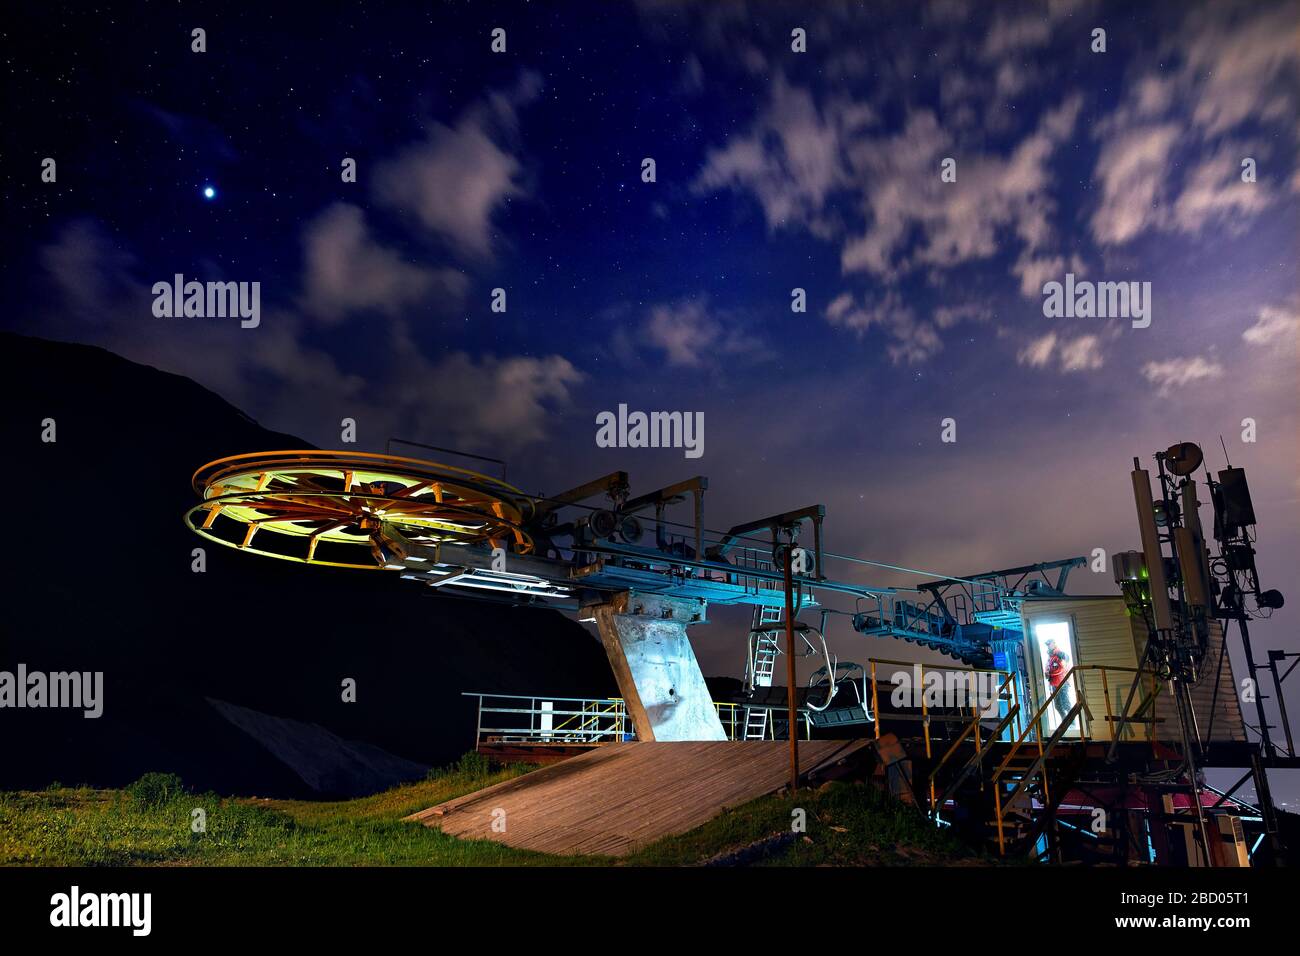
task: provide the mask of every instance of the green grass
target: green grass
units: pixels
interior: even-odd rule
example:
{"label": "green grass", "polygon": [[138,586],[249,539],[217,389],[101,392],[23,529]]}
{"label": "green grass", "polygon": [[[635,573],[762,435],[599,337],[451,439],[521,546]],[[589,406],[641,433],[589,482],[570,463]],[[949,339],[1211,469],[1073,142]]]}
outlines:
{"label": "green grass", "polygon": [[793,797],[769,796],[727,811],[692,832],[659,840],[627,858],[628,864],[665,866],[694,865],[763,839],[791,833],[795,809],[805,812],[806,829],[749,863],[762,866],[857,866],[989,864],[991,860],[977,855],[945,831],[932,826],[915,808],[899,803],[873,787],[834,782],[814,791],[802,790]]}
{"label": "green grass", "polygon": [[[497,768],[471,753],[456,766],[430,774],[429,779],[365,798],[334,802],[219,798],[214,794],[187,794],[167,775],[149,775],[123,791],[64,788],[0,794],[0,865],[380,866],[385,865],[461,866],[630,865],[671,866],[694,865],[791,829],[792,809],[806,810],[807,831],[750,861],[758,865],[938,865],[988,861],[974,856],[946,834],[931,827],[914,809],[898,804],[868,786],[839,784],[797,794],[795,799],[770,796],[728,811],[696,830],[651,844],[623,861],[600,858],[556,857],[515,849],[489,841],[463,840],[443,835],[439,830],[401,820],[408,814],[527,772],[528,766]],[[206,833],[191,832],[192,812],[198,807],[206,812]]]}

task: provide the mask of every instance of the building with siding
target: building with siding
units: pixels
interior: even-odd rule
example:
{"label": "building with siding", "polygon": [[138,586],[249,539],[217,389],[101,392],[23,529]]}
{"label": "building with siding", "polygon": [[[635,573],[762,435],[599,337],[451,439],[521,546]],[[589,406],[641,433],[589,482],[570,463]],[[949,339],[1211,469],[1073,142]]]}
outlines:
{"label": "building with siding", "polygon": [[[1130,613],[1122,596],[1057,596],[1026,599],[1022,605],[1025,687],[1036,710],[1051,695],[1043,649],[1044,634],[1067,635],[1071,667],[1078,669],[1073,678],[1084,697],[1087,709],[1084,732],[1092,739],[1112,739],[1108,729],[1118,723],[1116,716],[1122,713],[1147,642],[1145,622]],[[1245,741],[1245,731],[1230,657],[1225,652],[1220,622],[1213,621],[1200,677],[1191,694],[1196,720],[1196,732],[1203,741]],[[1154,739],[1175,744],[1180,738],[1176,708],[1167,688],[1150,673],[1143,676],[1136,701],[1154,695],[1154,714],[1146,713],[1140,723],[1128,723],[1120,734],[1122,740]]]}

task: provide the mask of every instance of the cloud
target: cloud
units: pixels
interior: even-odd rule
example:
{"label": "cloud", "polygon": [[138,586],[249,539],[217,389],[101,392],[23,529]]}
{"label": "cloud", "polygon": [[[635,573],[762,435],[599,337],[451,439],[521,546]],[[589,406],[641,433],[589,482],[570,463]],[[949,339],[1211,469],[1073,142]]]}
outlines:
{"label": "cloud", "polygon": [[1107,137],[1100,152],[1097,169],[1102,188],[1101,201],[1091,220],[1093,236],[1101,244],[1122,244],[1151,229],[1197,235],[1209,224],[1219,224],[1233,234],[1243,231],[1254,216],[1271,206],[1275,192],[1264,182],[1246,183],[1241,180],[1241,159],[1259,152],[1244,143],[1226,143],[1182,173],[1181,182],[1175,182],[1176,156],[1190,148],[1182,127],[1175,122],[1152,126],[1143,124]]}
{"label": "cloud", "polygon": [[1104,363],[1101,347],[1101,340],[1099,336],[1090,334],[1076,337],[1061,343],[1059,350],[1061,370],[1068,372],[1100,369]]}
{"label": "cloud", "polygon": [[844,291],[833,299],[826,309],[826,316],[832,325],[844,325],[855,327],[845,321],[853,307],[853,294]]}
{"label": "cloud", "polygon": [[[252,414],[271,418],[280,428],[305,431],[301,417],[304,389],[313,395],[311,419],[319,419],[317,403],[336,401],[355,409],[366,382],[342,369],[331,355],[305,343],[303,318],[263,301],[262,320],[255,330],[240,329],[238,323],[204,318],[157,319],[151,312],[152,282],[156,279],[172,280],[172,274],[142,280],[133,273],[134,252],[110,240],[98,222],[84,219],[69,223],[41,253],[42,263],[64,298],[62,307],[37,315],[36,334],[97,344],[129,359],[190,377]],[[201,274],[185,272],[187,279]]]}
{"label": "cloud", "polygon": [[572,401],[572,388],[585,378],[568,359],[558,355],[536,357],[486,355],[476,358],[465,352],[454,352],[436,361],[427,360],[413,342],[397,340],[395,374],[404,387],[386,398],[388,407],[423,434],[445,434],[461,448],[480,451],[493,449],[508,453],[541,441],[551,434],[557,415]]}
{"label": "cloud", "polygon": [[[991,257],[1001,251],[1000,232],[1009,228],[1029,252],[1048,247],[1054,237],[1049,218],[1054,208],[1047,165],[1053,153],[1073,129],[1083,101],[1073,94],[1042,115],[1036,130],[1018,143],[1007,155],[962,153],[952,147],[950,136],[928,109],[911,112],[902,132],[896,136],[860,140],[848,152],[856,180],[863,188],[863,206],[869,213],[870,224],[863,234],[849,239],[841,251],[841,265],[844,272],[864,271],[892,283],[917,264],[945,270],[969,261]],[[957,182],[940,182],[939,161],[952,153],[957,160]],[[906,251],[914,235],[920,234],[914,253]]]}
{"label": "cloud", "polygon": [[[864,297],[859,303],[850,292],[841,293],[828,306],[825,312],[826,319],[832,326],[849,330],[859,338],[863,337],[873,328],[879,327],[887,337],[886,351],[894,364],[916,364],[927,360],[943,348],[934,323],[917,319],[911,307],[906,305],[896,292],[891,291],[880,297]],[[945,317],[954,321],[958,318],[957,313],[950,313]]]}
{"label": "cloud", "polygon": [[1183,188],[1172,208],[1171,227],[1186,233],[1195,234],[1208,224],[1221,223],[1233,234],[1243,232],[1251,218],[1268,208],[1274,199],[1273,190],[1264,182],[1242,182],[1241,160],[1249,155],[1259,159],[1257,150],[1240,143],[1227,143],[1193,167],[1186,177]]}
{"label": "cloud", "polygon": [[1054,352],[1057,342],[1057,333],[1049,333],[1034,340],[1017,354],[1017,360],[1020,364],[1035,368],[1045,367],[1050,361]]}
{"label": "cloud", "polygon": [[[895,136],[869,139],[854,145],[851,162],[863,189],[863,202],[872,222],[862,235],[850,237],[841,250],[841,267],[844,272],[864,271],[894,281],[902,271],[892,260],[907,238],[911,220],[923,217],[934,219],[933,209],[942,208],[943,200],[940,187],[953,188],[955,184],[941,184],[938,178],[939,161],[950,143],[949,134],[943,130],[932,111],[920,110],[909,115],[903,130]],[[934,171],[928,176],[921,175],[920,170]],[[991,239],[992,226],[985,234]],[[966,171],[959,168],[959,178]]]}
{"label": "cloud", "polygon": [[[769,232],[803,231],[838,247],[841,273],[873,285],[867,295],[850,285],[848,303],[826,313],[827,322],[863,336],[873,327],[890,338],[901,361],[917,361],[941,349],[946,323],[888,302],[885,292],[961,282],[972,264],[989,260],[1010,273],[1021,296],[1035,300],[1047,279],[1095,271],[1094,252],[1111,268],[1138,266],[1127,246],[1153,230],[1188,236],[1239,233],[1300,187],[1300,175],[1285,148],[1294,127],[1297,59],[1293,17],[1243,4],[1174,10],[1157,31],[1141,38],[1110,32],[1114,47],[1137,43],[1135,55],[1121,54],[1118,104],[1093,84],[1075,85],[1100,58],[1087,50],[1095,3],[1067,1],[986,9],[974,3],[928,8],[920,14],[930,27],[925,55],[882,56],[875,43],[897,25],[877,9],[821,8],[808,21],[810,38],[853,38],[847,45],[827,41],[817,76],[781,69],[779,56],[770,56],[775,73],[753,120],[709,152],[692,186],[697,193],[727,190],[756,202]],[[741,48],[732,41],[746,25],[774,51],[783,35],[748,4],[731,5],[708,45],[710,77],[740,70]],[[1059,336],[1050,349],[1050,367],[1087,372],[1105,364],[1111,339],[1106,331],[1094,338]],[[1260,160],[1260,182],[1242,184],[1240,162],[1246,154]],[[941,182],[938,165],[947,156],[957,161],[957,182]],[[948,27],[960,15],[975,43],[960,39]],[[1280,132],[1243,125],[1255,119],[1287,125]],[[1074,180],[1081,163],[1092,166],[1092,182]]]}
{"label": "cloud", "polygon": [[1046,16],[1029,14],[1014,16],[1000,16],[995,19],[985,37],[980,56],[987,61],[998,61],[1012,55],[1023,53],[1028,50],[1045,45],[1051,37],[1052,23]]}
{"label": "cloud", "polygon": [[[1152,229],[1197,235],[1211,225],[1237,234],[1274,202],[1278,193],[1265,183],[1242,184],[1240,162],[1247,155],[1259,159],[1263,147],[1223,141],[1223,135],[1241,126],[1293,121],[1297,107],[1297,89],[1300,84],[1300,45],[1295,42],[1295,4],[1281,3],[1268,8],[1225,4],[1195,6],[1176,35],[1161,45],[1160,67],[1132,78],[1119,108],[1095,126],[1101,144],[1095,174],[1103,194],[1090,222],[1094,238],[1101,244],[1123,244]],[[1179,160],[1208,148],[1214,149],[1184,172]]]}
{"label": "cloud", "polygon": [[[347,360],[309,344],[311,324],[301,314],[263,302],[262,323],[254,330],[241,329],[237,323],[197,319],[159,320],[151,315],[149,284],[134,278],[128,268],[134,255],[108,240],[106,231],[92,220],[69,223],[41,253],[42,264],[67,303],[80,303],[39,314],[36,333],[96,343],[133,360],[188,376],[274,427],[317,441],[334,441],[321,424],[347,415],[359,421],[369,444],[390,435],[446,435],[463,448],[516,450],[542,441],[553,433],[556,417],[572,402],[572,390],[585,376],[564,356],[483,355],[476,357],[461,351],[429,359],[411,333],[412,324],[400,314],[374,326],[363,375],[348,368]],[[426,291],[430,272],[401,264],[367,238],[359,208],[336,203],[308,226],[308,263],[303,282],[318,281],[297,298],[340,311],[361,307],[396,312],[398,304]]]}
{"label": "cloud", "polygon": [[426,229],[449,244],[453,252],[465,258],[489,258],[492,252],[493,215],[510,200],[527,195],[521,161],[497,142],[515,130],[519,109],[536,99],[542,89],[539,75],[526,72],[512,91],[488,94],[484,102],[466,112],[452,127],[432,121],[425,139],[401,150],[392,158],[379,163],[374,172],[374,196],[380,203],[414,217]]}
{"label": "cloud", "polygon": [[1014,98],[1029,87],[1034,77],[1034,72],[1022,66],[1009,61],[1004,61],[998,67],[995,80],[995,92],[999,98],[1008,99]]}
{"label": "cloud", "polygon": [[809,90],[791,86],[779,72],[772,83],[769,100],[749,132],[732,139],[724,148],[711,150],[692,187],[697,194],[727,188],[750,191],[761,205],[769,228],[774,231],[785,227],[804,226],[816,232],[826,229],[819,215],[828,196],[846,181],[841,149],[843,137],[849,127],[871,122],[872,114],[843,101],[823,111],[818,108]]}
{"label": "cloud", "polygon": [[[991,23],[980,50],[980,57],[987,62],[997,62],[1013,56],[1021,56],[1048,44],[1059,24],[1087,5],[1087,0],[1050,0],[1046,4],[1038,3],[1020,10],[1000,10]],[[972,9],[968,6],[960,11],[968,15]]]}
{"label": "cloud", "polygon": [[338,321],[352,312],[374,310],[393,315],[437,290],[459,299],[464,293],[467,281],[462,274],[450,269],[434,269],[405,263],[397,253],[378,244],[370,237],[361,208],[349,204],[337,203],[324,210],[304,230],[304,309],[327,321]]}
{"label": "cloud", "polygon": [[705,75],[700,59],[693,53],[689,53],[684,59],[680,69],[679,90],[688,95],[694,95],[703,92],[705,88]]}
{"label": "cloud", "polygon": [[642,340],[651,347],[663,352],[670,366],[697,368],[713,364],[719,356],[760,358],[767,353],[760,340],[738,327],[739,320],[734,316],[721,317],[710,312],[706,296],[695,299],[653,306],[641,330]]}
{"label": "cloud", "polygon": [[1210,137],[1246,122],[1284,120],[1295,115],[1297,82],[1296,70],[1300,62],[1300,45],[1296,37],[1297,9],[1293,2],[1253,8],[1245,17],[1225,4],[1201,6],[1190,15],[1184,39],[1178,44],[1185,58],[1183,73],[1198,80],[1192,120]]}
{"label": "cloud", "polygon": [[1012,273],[1020,278],[1020,294],[1028,299],[1042,296],[1042,290],[1045,283],[1050,280],[1060,280],[1069,271],[1080,277],[1086,274],[1086,266],[1078,255],[1072,256],[1069,261],[1062,255],[1040,257],[1036,258],[1027,251],[1021,254],[1011,269]]}
{"label": "cloud", "polygon": [[1102,368],[1104,364],[1103,337],[1094,333],[1067,338],[1051,332],[1033,340],[1016,354],[1018,364],[1033,368],[1045,368],[1055,359],[1059,370],[1063,372],[1093,371]]}
{"label": "cloud", "polygon": [[989,305],[981,303],[966,303],[952,306],[942,306],[935,309],[932,316],[935,325],[941,329],[949,329],[962,322],[969,321],[984,322],[992,318],[993,310]]}
{"label": "cloud", "polygon": [[1127,242],[1161,220],[1161,208],[1157,201],[1167,191],[1170,172],[1170,157],[1182,131],[1176,123],[1144,125],[1114,133],[1105,140],[1098,157],[1096,175],[1101,185],[1101,201],[1091,220],[1092,235],[1099,244],[1117,244]]}
{"label": "cloud", "polygon": [[[872,79],[858,99],[823,97],[777,73],[767,105],[752,127],[711,153],[696,187],[747,190],[759,201],[771,229],[805,226],[815,235],[839,239],[849,217],[826,207],[827,198],[845,189],[857,195],[870,219],[866,230],[842,244],[842,268],[894,280],[911,265],[944,265],[989,255],[987,236],[958,205],[961,189],[939,192],[919,173],[938,157],[932,148],[916,157],[903,155],[906,148],[927,145],[926,134],[960,163],[958,182],[974,182],[981,163],[1003,157],[971,154],[972,144],[990,141],[989,130],[1010,133],[1021,119],[1008,100],[1053,87],[1053,79],[1079,75],[1078,65],[1099,58],[1088,51],[1092,4],[1084,0],[985,7],[978,4],[931,4],[920,15],[929,28],[925,56],[874,45],[896,25],[878,10],[831,4],[809,14],[810,38],[854,37],[849,50],[826,41],[819,71],[826,80]],[[1095,240],[1106,245],[1125,244],[1151,227],[1192,233],[1222,221],[1235,230],[1270,201],[1263,188],[1248,193],[1221,179],[1199,155],[1203,147],[1221,148],[1221,136],[1247,123],[1292,123],[1300,90],[1300,46],[1295,39],[1295,2],[1202,4],[1171,12],[1172,26],[1140,38],[1112,31],[1111,43],[1138,42],[1119,108],[1088,116],[1101,145],[1094,178],[1102,198],[1090,221]],[[987,169],[980,189],[994,197],[990,216],[1000,225],[1009,221],[1031,252],[1050,250],[1053,189],[1034,191],[1032,181],[1050,172],[1037,150],[1062,144],[1071,136],[1075,115],[1066,109],[1059,117],[1064,131],[1050,124],[1040,131],[1047,140],[1023,146],[1022,188],[985,189],[999,178]],[[742,69],[748,45],[777,49],[789,28],[781,18],[764,18],[756,4],[715,4],[690,15],[692,30],[718,59]],[[851,131],[842,115],[850,102],[871,112],[875,139]],[[940,113],[927,130],[917,86],[934,80],[940,93]],[[901,113],[908,135],[895,142],[879,137],[880,117]],[[911,238],[915,226],[927,244],[913,262],[891,262]],[[1008,193],[1040,196],[1007,210]],[[893,177],[879,153],[899,152]],[[1300,174],[1288,168],[1282,178],[1300,192]],[[948,28],[958,19],[975,43]],[[678,12],[674,6],[649,5],[657,13]]]}
{"label": "cloud", "polygon": [[1274,343],[1289,344],[1294,350],[1300,342],[1300,310],[1293,305],[1285,307],[1271,306],[1262,308],[1255,323],[1241,334],[1244,341],[1253,345],[1266,346]]}
{"label": "cloud", "polygon": [[1143,366],[1142,373],[1149,383],[1156,385],[1160,396],[1165,397],[1177,389],[1201,381],[1216,379],[1222,376],[1224,369],[1219,363],[1199,356],[1193,356],[1160,361],[1150,361]]}
{"label": "cloud", "polygon": [[98,223],[89,219],[79,219],[71,222],[63,229],[54,242],[42,248],[40,254],[41,262],[62,293],[65,306],[80,318],[97,323],[125,297],[135,293],[143,297],[144,291],[129,274],[135,260],[131,254],[122,250]]}

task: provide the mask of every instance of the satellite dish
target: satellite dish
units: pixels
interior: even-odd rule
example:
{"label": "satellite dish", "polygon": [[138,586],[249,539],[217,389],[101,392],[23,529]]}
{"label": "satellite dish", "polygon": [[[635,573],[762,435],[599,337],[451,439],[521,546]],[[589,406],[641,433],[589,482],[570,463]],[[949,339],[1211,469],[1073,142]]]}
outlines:
{"label": "satellite dish", "polygon": [[1203,454],[1199,446],[1191,442],[1182,442],[1171,446],[1165,453],[1166,462],[1170,470],[1174,475],[1182,477],[1192,474],[1203,463]]}

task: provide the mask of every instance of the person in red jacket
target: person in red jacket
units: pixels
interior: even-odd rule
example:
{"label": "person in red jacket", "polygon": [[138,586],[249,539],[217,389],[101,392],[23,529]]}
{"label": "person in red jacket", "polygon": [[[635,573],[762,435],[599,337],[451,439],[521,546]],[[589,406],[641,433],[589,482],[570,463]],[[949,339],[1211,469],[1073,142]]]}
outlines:
{"label": "person in red jacket", "polygon": [[1069,686],[1063,686],[1070,668],[1070,659],[1066,653],[1059,649],[1055,638],[1047,638],[1046,646],[1045,677],[1049,686],[1049,694],[1055,693],[1054,707],[1060,719],[1066,718],[1073,706]]}

